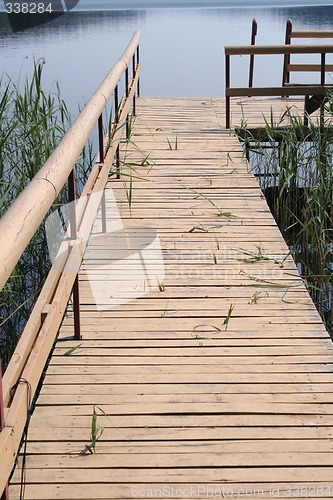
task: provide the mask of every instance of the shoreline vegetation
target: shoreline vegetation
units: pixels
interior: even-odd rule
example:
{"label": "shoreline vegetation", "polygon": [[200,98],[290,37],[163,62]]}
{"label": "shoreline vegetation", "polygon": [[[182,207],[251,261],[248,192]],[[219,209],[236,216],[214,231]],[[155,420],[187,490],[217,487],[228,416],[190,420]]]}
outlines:
{"label": "shoreline vegetation", "polygon": [[252,171],[256,177],[273,215],[288,246],[303,280],[329,334],[333,337],[333,312],[332,308],[333,288],[333,166],[332,98],[325,109],[328,117],[321,126],[309,116],[309,125],[305,127],[300,116],[294,114],[291,108],[286,112],[290,125],[285,127],[266,120],[266,127],[259,132],[250,130],[244,124],[238,131],[238,136],[244,146]]}
{"label": "shoreline vegetation", "polygon": [[[43,60],[34,63],[32,76],[19,84],[7,77],[0,78],[0,210],[1,216],[40,169],[57,145],[69,127],[71,121],[67,107],[60,94],[59,84],[55,84],[53,89],[45,91],[42,84]],[[0,293],[0,351],[3,367],[7,365],[26,322],[29,316],[50,268],[50,263],[43,224],[32,239],[3,290]],[[83,182],[92,163],[90,146],[83,151],[76,168],[76,178],[79,185]],[[68,201],[66,186],[59,195],[52,208]]]}

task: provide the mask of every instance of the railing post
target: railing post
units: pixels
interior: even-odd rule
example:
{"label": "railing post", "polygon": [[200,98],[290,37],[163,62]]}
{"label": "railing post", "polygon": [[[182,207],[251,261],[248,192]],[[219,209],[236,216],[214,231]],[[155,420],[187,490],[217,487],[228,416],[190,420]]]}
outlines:
{"label": "railing post", "polygon": [[[0,358],[0,432],[2,431],[5,426],[5,422],[4,403],[3,393],[2,378],[2,367],[1,356]],[[0,500],[9,500],[9,497],[8,482],[1,496]]]}
{"label": "railing post", "polygon": [[98,120],[98,127],[99,147],[99,155],[100,163],[103,163],[104,161],[104,143],[103,124],[103,119],[102,114],[101,114]]}
{"label": "railing post", "polygon": [[[76,196],[75,179],[74,170],[73,168],[68,178],[68,187],[70,207],[70,216],[71,238],[73,240],[77,239],[77,232],[76,209]],[[73,302],[74,324],[74,336],[75,340],[81,340],[80,319],[80,309],[79,286],[79,279],[77,274],[73,287]]]}
{"label": "railing post", "polygon": [[[136,71],[140,61],[140,56],[139,45],[138,45],[135,52],[132,57],[132,67],[133,79],[136,75]],[[133,115],[136,116],[136,96],[140,98],[140,78],[138,78],[136,90],[136,95],[134,92],[133,101]]]}
{"label": "railing post", "polygon": [[[133,78],[135,77],[136,73],[136,63],[135,54],[133,54],[132,61],[132,70]],[[136,113],[136,95],[134,92],[133,101],[133,114],[135,117]],[[136,90],[138,94],[139,82],[139,80],[137,84],[137,88]]]}
{"label": "railing post", "polygon": [[321,55],[321,86],[324,86],[325,84],[325,61],[326,55],[327,54],[323,53]]}
{"label": "railing post", "polygon": [[[103,118],[102,114],[101,114],[98,120],[98,125],[99,147],[99,156],[100,163],[101,165],[104,161],[105,156],[104,149],[104,143],[103,122]],[[101,203],[102,213],[102,232],[105,233],[106,231],[106,216],[105,195],[105,191],[104,189]]]}
{"label": "railing post", "polygon": [[[125,92],[126,98],[128,98],[129,92],[129,77],[128,66],[125,71]],[[126,138],[128,141],[129,137],[129,115],[127,115],[126,118]],[[133,75],[134,77],[134,73],[133,71]]]}
{"label": "railing post", "polygon": [[225,83],[226,91],[226,97],[225,95],[226,103],[226,128],[229,129],[230,127],[230,96],[227,96],[227,91],[230,87],[230,55],[226,54],[225,57],[225,79],[226,85]]}
{"label": "railing post", "polygon": [[[323,131],[324,125],[324,121],[325,101],[325,96],[320,96],[320,126]],[[326,71],[325,64],[326,54],[322,52],[321,57],[321,76],[320,74],[321,80],[321,86],[325,86],[325,75]]]}
{"label": "railing post", "polygon": [[[290,63],[290,54],[285,54],[284,57],[283,71],[282,82],[282,86],[284,86],[288,83],[290,82],[290,72],[288,71],[288,67]],[[286,24],[285,45],[290,45],[291,43],[292,25],[292,21],[293,20],[289,19]]]}
{"label": "railing post", "polygon": [[[140,63],[140,54],[139,45],[137,46],[136,55],[136,64],[139,65]],[[137,96],[140,97],[140,78],[138,79],[137,88]]]}
{"label": "railing post", "polygon": [[[249,77],[249,87],[252,88],[253,84],[254,63],[254,55],[253,53],[250,57]],[[257,34],[257,29],[258,25],[257,20],[253,17],[252,24],[251,44],[254,47]]]}
{"label": "railing post", "polygon": [[[114,95],[115,115],[115,123],[116,131],[119,125],[118,121],[119,117],[119,97],[118,84],[117,84],[114,91]],[[116,165],[117,179],[120,179],[120,155],[119,144],[116,151]]]}
{"label": "railing post", "polygon": [[308,95],[305,96],[304,109],[304,118],[303,122],[304,126],[308,126],[309,121],[308,114],[309,110],[309,106],[310,96]]}

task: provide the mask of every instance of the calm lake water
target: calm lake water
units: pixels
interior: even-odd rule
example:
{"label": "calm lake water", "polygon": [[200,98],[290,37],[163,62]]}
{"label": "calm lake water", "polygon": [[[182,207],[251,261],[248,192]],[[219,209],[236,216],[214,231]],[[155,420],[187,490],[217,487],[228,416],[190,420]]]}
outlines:
{"label": "calm lake water", "polygon": [[[141,57],[142,65],[142,94],[162,96],[222,96],[224,92],[224,45],[249,44],[252,18],[256,16],[259,26],[257,44],[283,43],[286,19],[291,18],[296,28],[301,29],[314,28],[333,29],[333,2],[320,1],[321,6],[310,6],[315,2],[279,0],[281,7],[269,6],[267,1],[236,0],[232,1],[214,0],[205,2],[185,0],[177,2],[182,8],[166,7],[176,3],[156,0],[112,2],[112,0],[81,0],[74,10],[52,22],[23,32],[13,34],[10,29],[7,15],[0,11],[0,73],[6,73],[15,79],[31,72],[33,59],[45,58],[44,80],[48,89],[55,80],[59,81],[63,96],[73,111],[78,103],[82,104],[89,98],[128,43],[135,29],[142,31]],[[257,59],[255,70],[255,85],[280,85],[283,59],[262,56]],[[232,70],[232,82],[243,86],[247,82],[248,58],[236,58]],[[118,8],[121,5],[128,8],[121,10],[107,10],[108,6]]]}

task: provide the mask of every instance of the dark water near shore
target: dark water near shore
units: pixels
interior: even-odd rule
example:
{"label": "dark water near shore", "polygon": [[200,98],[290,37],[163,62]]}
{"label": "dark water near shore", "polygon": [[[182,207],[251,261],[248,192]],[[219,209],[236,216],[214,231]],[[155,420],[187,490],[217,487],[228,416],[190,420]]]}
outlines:
{"label": "dark water near shore", "polygon": [[[295,27],[299,29],[315,28],[333,29],[333,2],[319,1],[322,6],[313,6],[313,0],[304,2],[279,0],[277,4],[288,4],[280,7],[273,7],[274,2],[237,0],[232,2],[223,0],[197,1],[184,0],[176,4],[188,8],[166,8],[166,5],[176,5],[175,1],[170,2],[153,0],[138,1],[82,0],[74,10],[52,22],[23,32],[13,34],[10,29],[7,16],[4,12],[0,12],[0,73],[6,73],[15,79],[31,72],[33,59],[45,59],[44,80],[49,88],[54,80],[59,81],[64,99],[69,103],[71,109],[75,111],[77,102],[83,103],[87,100],[126,46],[134,30],[142,30],[141,58],[142,62],[142,94],[147,95],[178,96],[222,96],[224,92],[224,45],[249,44],[252,18],[256,17],[259,24],[257,43],[266,44],[283,43],[286,19],[292,18]],[[279,84],[281,79],[282,59],[264,56],[256,60],[255,83],[262,85]],[[247,58],[236,58],[231,72],[235,82],[242,86],[247,80],[248,62]],[[122,5],[126,10],[98,10]]]}

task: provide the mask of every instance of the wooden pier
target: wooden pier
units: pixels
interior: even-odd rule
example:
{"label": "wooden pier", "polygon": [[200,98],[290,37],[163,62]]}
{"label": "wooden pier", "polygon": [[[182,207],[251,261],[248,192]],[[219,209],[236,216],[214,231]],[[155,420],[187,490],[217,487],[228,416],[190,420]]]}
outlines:
{"label": "wooden pier", "polygon": [[[333,346],[257,183],[234,129],[242,123],[252,128],[262,127],[265,117],[285,126],[286,107],[303,114],[302,98],[241,97],[247,89],[227,87],[226,98],[139,98],[139,33],[135,33],[131,43],[43,167],[0,221],[0,287],[4,286],[19,258],[70,175],[71,197],[74,201],[74,165],[88,137],[98,123],[99,154],[78,202],[72,205],[72,225],[48,276],[0,386],[0,491],[4,489],[15,464],[9,487],[2,498],[33,500],[94,500],[142,498],[293,498],[322,499],[333,498]],[[103,123],[105,105],[114,96],[115,119],[105,137]],[[17,462],[16,457],[30,408],[34,408]],[[331,53],[332,47],[322,46],[320,72],[325,74],[325,53]],[[119,96],[118,81],[124,79],[124,97]]]}
{"label": "wooden pier", "polygon": [[[263,498],[304,496],[308,498],[329,498],[333,496],[333,345],[311,300],[246,160],[238,138],[224,127],[225,99],[139,98],[131,146],[123,145],[121,154],[124,161],[138,165],[147,154],[148,164],[136,168],[136,177],[133,181],[131,207],[128,201],[129,177],[111,178],[107,186],[115,194],[125,228],[150,227],[157,231],[163,251],[165,278],[158,288],[131,302],[100,311],[92,297],[93,280],[102,279],[98,267],[104,268],[103,240],[90,240],[80,273],[81,319],[82,341],[67,340],[73,333],[72,315],[65,318],[49,364],[29,427],[26,462],[25,500],[145,498],[209,498],[213,495],[239,498],[246,495]],[[232,102],[234,122],[243,118],[256,127],[262,122],[262,113],[281,115],[287,103],[282,99],[246,99]],[[98,423],[105,429],[93,454],[84,451],[90,439],[93,405],[97,405]],[[21,475],[18,467],[11,482],[10,499],[19,498]],[[259,250],[265,259],[251,259]],[[230,321],[224,323],[231,305]],[[63,354],[76,347],[70,356]]]}

